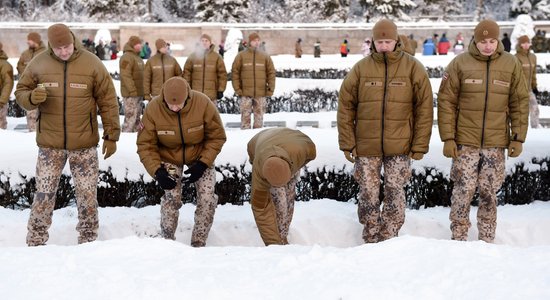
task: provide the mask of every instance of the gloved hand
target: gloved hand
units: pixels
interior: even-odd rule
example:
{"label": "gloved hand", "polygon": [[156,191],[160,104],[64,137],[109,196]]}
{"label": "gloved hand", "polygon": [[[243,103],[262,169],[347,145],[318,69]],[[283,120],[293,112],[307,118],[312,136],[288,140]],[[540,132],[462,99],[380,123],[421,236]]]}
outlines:
{"label": "gloved hand", "polygon": [[511,157],[517,157],[521,154],[522,150],[522,143],[517,141],[512,141],[509,143],[508,150],[508,156]]}
{"label": "gloved hand", "polygon": [[31,99],[32,104],[37,105],[44,102],[45,101],[47,97],[47,93],[45,87],[41,86],[37,87],[31,92]]}
{"label": "gloved hand", "polygon": [[161,167],[157,169],[155,173],[155,177],[162,189],[167,190],[171,190],[175,188],[176,186],[176,180],[172,177],[171,177],[166,169],[161,164]]}
{"label": "gloved hand", "polygon": [[409,158],[413,159],[414,160],[421,160],[423,158],[424,154],[425,153],[415,152],[410,152],[409,154]]}
{"label": "gloved hand", "polygon": [[536,87],[532,89],[532,92],[536,95],[534,96],[538,96],[539,92],[537,87]]}
{"label": "gloved hand", "polygon": [[144,100],[149,101],[153,100],[152,99],[151,95],[149,94],[144,94]]}
{"label": "gloved hand", "polygon": [[351,151],[344,151],[344,154],[346,158],[349,162],[354,163],[356,162],[356,151],[355,149],[350,152]]}
{"label": "gloved hand", "polygon": [[187,183],[193,183],[200,179],[205,171],[208,167],[206,164],[199,160],[195,162],[189,167],[189,169],[184,172],[184,175],[188,175],[182,181],[182,182]]}
{"label": "gloved hand", "polygon": [[222,99],[223,97],[223,92],[218,91],[217,94],[217,99]]}
{"label": "gloved hand", "polygon": [[105,139],[103,143],[102,152],[103,155],[104,153],[104,158],[105,160],[115,153],[117,149],[116,142],[116,141],[109,140]]}
{"label": "gloved hand", "polygon": [[448,140],[444,142],[443,153],[445,157],[457,158],[458,156],[458,152],[456,142],[453,140]]}

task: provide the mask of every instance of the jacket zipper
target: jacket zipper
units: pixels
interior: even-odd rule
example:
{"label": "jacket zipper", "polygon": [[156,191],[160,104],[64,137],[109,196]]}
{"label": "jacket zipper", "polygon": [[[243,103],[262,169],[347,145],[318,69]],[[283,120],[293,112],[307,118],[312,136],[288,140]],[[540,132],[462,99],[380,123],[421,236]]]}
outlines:
{"label": "jacket zipper", "polygon": [[203,71],[202,78],[202,88],[201,92],[205,93],[205,82],[206,66],[206,60],[207,50],[205,50],[205,52],[203,56],[203,68],[202,73]]}
{"label": "jacket zipper", "polygon": [[255,58],[256,54],[256,50],[254,48],[253,53],[253,86],[253,97],[255,100],[256,96],[256,77],[255,73],[256,69]]}
{"label": "jacket zipper", "polygon": [[89,116],[89,121],[91,128],[93,134],[94,132],[94,130],[92,117],[92,113],[90,113]]}
{"label": "jacket zipper", "polygon": [[162,84],[166,83],[165,82],[165,68],[163,60],[164,56],[164,54],[161,54],[161,58],[162,74]]}
{"label": "jacket zipper", "polygon": [[64,80],[63,85],[64,89],[63,100],[63,119],[64,139],[64,149],[67,149],[67,122],[66,117],[67,107],[66,109],[67,103],[67,61],[64,61]]}
{"label": "jacket zipper", "polygon": [[485,100],[483,118],[482,127],[481,144],[481,148],[483,148],[484,142],[485,127],[487,110],[488,104],[489,84],[489,78],[490,62],[490,58],[487,62],[487,66],[486,83],[486,87]]}
{"label": "jacket zipper", "polygon": [[386,53],[383,53],[385,69],[384,78],[384,88],[383,97],[382,101],[383,101],[381,121],[381,146],[382,154],[384,157],[384,137],[385,117],[385,111],[386,103],[388,79],[388,70],[387,57]]}
{"label": "jacket zipper", "polygon": [[185,163],[185,146],[184,139],[181,116],[181,111],[177,113],[178,115],[178,122],[180,133],[180,137],[182,144],[183,162],[182,166],[182,170],[183,170]]}

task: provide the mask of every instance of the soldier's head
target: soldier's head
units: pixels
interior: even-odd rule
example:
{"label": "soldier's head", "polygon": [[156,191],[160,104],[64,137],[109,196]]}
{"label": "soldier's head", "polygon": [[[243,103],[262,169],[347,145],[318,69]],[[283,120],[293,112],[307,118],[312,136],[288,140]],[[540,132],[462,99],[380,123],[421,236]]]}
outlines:
{"label": "soldier's head", "polygon": [[59,23],[53,25],[48,28],[48,42],[54,53],[57,57],[64,61],[66,61],[71,57],[74,52],[74,37],[72,33],[68,27],[63,24]]}
{"label": "soldier's head", "polygon": [[382,53],[394,52],[398,39],[397,28],[396,24],[392,21],[388,19],[382,19],[376,23],[373,28],[373,39],[375,48],[377,52]]}
{"label": "soldier's head", "polygon": [[202,48],[206,50],[211,48],[212,43],[212,41],[211,37],[207,34],[202,34],[200,40]]}
{"label": "soldier's head", "polygon": [[163,86],[163,91],[164,99],[169,109],[175,112],[180,111],[184,107],[186,99],[188,98],[190,88],[186,80],[181,77],[172,77],[165,82]]}
{"label": "soldier's head", "polygon": [[155,41],[155,45],[157,49],[158,52],[165,54],[167,53],[167,44],[165,40],[159,38]]}
{"label": "soldier's head", "polygon": [[36,49],[41,43],[41,35],[36,32],[30,32],[27,36],[27,43],[30,49]]}
{"label": "soldier's head", "polygon": [[255,32],[249,35],[249,47],[253,48],[257,48],[260,44],[260,37],[257,32],[256,34]]}
{"label": "soldier's head", "polygon": [[131,36],[129,39],[128,43],[130,47],[132,47],[135,51],[139,53],[140,52],[142,47],[142,43],[140,38],[136,36]]}
{"label": "soldier's head", "polygon": [[283,186],[289,182],[291,177],[291,172],[289,163],[285,160],[278,157],[272,156],[265,160],[262,167],[262,174],[265,179],[274,187],[279,187]]}
{"label": "soldier's head", "polygon": [[495,53],[498,46],[498,40],[500,32],[498,24],[495,21],[488,19],[482,21],[475,27],[474,32],[474,40],[477,48],[483,56],[490,56]]}
{"label": "soldier's head", "polygon": [[531,47],[531,41],[527,35],[523,35],[518,38],[518,43],[522,49],[527,50]]}

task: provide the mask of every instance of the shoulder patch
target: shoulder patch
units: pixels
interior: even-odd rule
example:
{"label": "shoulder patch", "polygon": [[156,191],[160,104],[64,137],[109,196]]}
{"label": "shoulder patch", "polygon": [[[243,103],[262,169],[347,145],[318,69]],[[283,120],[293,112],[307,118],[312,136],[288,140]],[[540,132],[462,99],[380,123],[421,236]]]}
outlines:
{"label": "shoulder patch", "polygon": [[449,73],[448,72],[444,72],[442,78],[443,81],[447,80],[449,76]]}

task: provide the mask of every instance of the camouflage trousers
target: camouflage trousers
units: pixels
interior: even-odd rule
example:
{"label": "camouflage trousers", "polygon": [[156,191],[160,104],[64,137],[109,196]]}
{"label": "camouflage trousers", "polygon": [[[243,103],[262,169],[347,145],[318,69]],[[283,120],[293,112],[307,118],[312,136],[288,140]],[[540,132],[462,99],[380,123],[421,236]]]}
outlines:
{"label": "camouflage trousers", "polygon": [[78,216],[78,222],[76,228],[79,233],[78,243],[90,242],[96,240],[98,234],[97,185],[99,168],[97,151],[96,147],[78,150],[68,150],[44,148],[39,148],[36,172],[36,192],[33,201],[27,227],[28,231],[26,241],[29,246],[45,245],[49,237],[48,230],[51,224],[56,197],[56,193],[63,168],[68,160],[75,187]]}
{"label": "camouflage trousers", "polygon": [[[197,192],[197,202],[194,217],[194,225],[191,238],[191,246],[196,247],[201,247],[205,246],[211,226],[213,222],[215,210],[219,199],[215,193],[216,173],[214,167],[209,167],[204,173],[200,179],[194,184]],[[179,215],[179,210],[182,206],[182,184],[180,180],[182,173],[182,168],[169,163],[164,163],[166,168],[176,168],[177,184],[175,188],[171,190],[165,190],[165,193],[161,200],[161,234],[163,238],[175,240],[175,234],[178,223]]]}
{"label": "camouflage trousers", "polygon": [[458,157],[453,160],[451,169],[450,178],[454,183],[451,201],[451,207],[450,216],[452,236],[452,240],[467,240],[468,230],[471,225],[469,217],[470,209],[470,204],[477,187],[479,190],[479,204],[477,216],[477,225],[479,233],[478,239],[488,242],[493,242],[496,230],[497,208],[497,198],[496,193],[503,183],[505,176],[505,160],[503,148],[490,148],[484,149],[462,145],[458,145]]}
{"label": "camouflage trousers", "polygon": [[296,196],[296,190],[295,192],[296,185],[299,179],[300,171],[298,171],[290,180],[287,185],[280,187],[274,187],[270,188],[270,194],[276,210],[277,225],[283,244],[288,244],[288,235],[290,224],[292,220],[294,208],[294,203]]}
{"label": "camouflage trousers", "polygon": [[[360,186],[358,206],[358,215],[360,223],[364,225],[363,234],[363,238],[366,243],[374,243],[396,237],[405,220],[405,193],[404,188],[408,181],[411,175],[410,159],[405,155],[397,156],[375,157],[358,157],[355,164],[354,178]],[[382,166],[384,170],[384,197],[382,210],[380,210],[380,187]]]}
{"label": "camouflage trousers", "polygon": [[122,127],[122,132],[137,132],[139,129],[140,117],[142,113],[142,108],[141,103],[144,97],[123,97],[124,115],[125,115],[124,120]]}
{"label": "camouflage trousers", "polygon": [[253,113],[254,117],[253,128],[263,128],[263,117],[265,113],[266,107],[266,98],[264,97],[255,98],[243,96],[240,103],[241,119],[241,129],[251,129],[251,114]]}
{"label": "camouflage trousers", "polygon": [[26,114],[27,128],[29,132],[33,132],[36,131],[36,126],[38,115],[38,109],[33,109],[35,110],[26,111]]}
{"label": "camouflage trousers", "polygon": [[8,102],[1,107],[0,108],[0,129],[6,129],[7,127],[7,123],[8,105],[9,107]]}
{"label": "camouflage trousers", "polygon": [[539,115],[540,113],[539,108],[535,94],[531,92],[529,96],[529,104],[530,120],[530,124],[531,128],[538,128],[540,123],[539,120]]}

